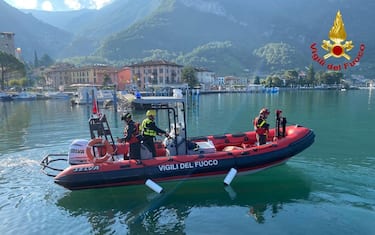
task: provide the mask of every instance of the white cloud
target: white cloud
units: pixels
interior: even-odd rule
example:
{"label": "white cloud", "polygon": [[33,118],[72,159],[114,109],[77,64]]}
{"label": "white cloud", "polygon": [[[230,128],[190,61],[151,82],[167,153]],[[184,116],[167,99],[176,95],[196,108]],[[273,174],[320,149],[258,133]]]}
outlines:
{"label": "white cloud", "polygon": [[53,11],[54,9],[52,3],[49,1],[45,1],[41,4],[43,5],[41,6],[43,10],[48,11]]}
{"label": "white cloud", "polygon": [[78,10],[81,9],[82,5],[81,7],[81,4],[79,0],[64,0],[64,4],[69,8],[74,10]]}
{"label": "white cloud", "polygon": [[100,9],[106,5],[107,5],[113,1],[114,0],[92,0],[90,2],[91,4],[90,8],[99,9]]}
{"label": "white cloud", "polygon": [[7,0],[8,3],[16,8],[25,9],[36,9],[38,4],[38,1],[36,0]]}
{"label": "white cloud", "polygon": [[67,8],[71,10],[79,10],[84,8],[95,9],[100,9],[107,5],[111,4],[115,0],[64,0],[63,2],[66,7],[61,7],[61,0],[5,0],[8,4],[16,8],[23,9],[40,9],[48,11],[52,11],[65,9]]}

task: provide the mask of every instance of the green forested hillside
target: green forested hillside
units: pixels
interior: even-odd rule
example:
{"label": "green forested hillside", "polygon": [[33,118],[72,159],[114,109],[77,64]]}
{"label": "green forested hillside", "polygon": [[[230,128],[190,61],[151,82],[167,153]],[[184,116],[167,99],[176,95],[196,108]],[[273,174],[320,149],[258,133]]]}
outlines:
{"label": "green forested hillside", "polygon": [[152,12],[159,4],[161,0],[139,0],[135,1],[131,0],[124,0],[120,1],[117,1],[99,10],[89,10],[85,9],[77,11],[59,12],[52,12],[25,10],[26,12],[30,12],[38,18],[64,30],[68,31],[74,35],[68,46],[62,51],[59,57],[84,56],[90,54],[96,50],[102,40],[122,30],[126,29],[139,20],[141,20]]}
{"label": "green forested hillside", "polygon": [[[179,63],[205,67],[221,73],[249,71],[254,73],[259,70],[273,71],[284,69],[303,68],[312,62],[310,46],[312,42],[320,43],[324,39],[328,40],[328,33],[332,26],[336,13],[340,9],[343,15],[347,33],[352,36],[352,40],[357,39],[357,43],[367,42],[367,51],[373,51],[374,46],[371,39],[374,33],[368,31],[364,25],[358,22],[369,22],[375,18],[369,10],[374,3],[362,0],[363,4],[339,0],[326,1],[321,0],[313,1],[296,0],[282,1],[242,1],[238,0],[228,1],[223,0],[211,1],[165,0],[154,14],[139,22],[128,29],[110,37],[101,45],[96,54],[111,60],[124,61],[157,57],[160,52],[167,58]],[[371,62],[364,59],[361,67],[367,67]],[[358,21],[360,17],[366,17],[368,20]]]}
{"label": "green forested hillside", "polygon": [[15,33],[15,41],[16,47],[22,48],[22,55],[25,60],[32,59],[36,51],[39,55],[48,54],[54,57],[58,55],[69,43],[73,39],[72,34],[52,26],[35,18],[31,14],[26,14],[12,7],[11,7],[2,0],[0,0],[0,32],[11,32]]}
{"label": "green forested hillside", "polygon": [[375,48],[372,24],[375,20],[375,15],[372,11],[375,7],[375,2],[368,0],[351,1],[341,0],[267,0],[253,0],[249,1],[239,0],[136,0],[118,0],[98,11],[89,11],[73,14],[64,14],[64,21],[56,15],[55,20],[43,18],[50,23],[70,31],[64,32],[45,23],[45,27],[35,23],[30,24],[32,16],[22,17],[15,17],[18,13],[5,7],[0,0],[0,11],[9,14],[10,21],[5,21],[4,14],[0,14],[0,30],[13,31],[17,29],[16,36],[22,46],[30,51],[42,49],[57,59],[68,59],[82,63],[96,61],[111,63],[117,65],[123,65],[150,59],[166,59],[180,64],[206,68],[216,72],[220,75],[233,74],[239,75],[244,74],[271,73],[279,70],[303,68],[312,64],[318,69],[324,69],[312,61],[311,43],[316,42],[319,48],[323,40],[329,40],[328,35],[338,10],[342,13],[348,40],[352,40],[355,47],[351,52],[354,59],[361,43],[367,46],[360,65],[343,72],[359,73],[375,77],[373,68],[375,61],[373,54]]}

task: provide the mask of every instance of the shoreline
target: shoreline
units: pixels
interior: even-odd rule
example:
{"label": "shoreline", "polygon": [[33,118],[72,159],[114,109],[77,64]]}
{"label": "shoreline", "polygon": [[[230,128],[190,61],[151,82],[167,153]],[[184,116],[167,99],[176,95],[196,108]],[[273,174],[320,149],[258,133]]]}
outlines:
{"label": "shoreline", "polygon": [[[303,91],[320,90],[324,90],[331,91],[335,90],[339,91],[342,89],[340,88],[332,88],[334,87],[328,88],[324,88],[320,87],[318,88],[314,87],[316,88],[279,88],[277,92],[275,92],[264,90],[255,91],[249,90],[209,90],[205,91],[199,90],[198,94],[208,94],[225,93],[270,93],[270,94],[274,93],[278,93],[282,91]],[[370,87],[354,87],[350,88],[345,89],[347,90],[360,90],[373,89]],[[194,96],[195,95],[198,93],[193,92]]]}

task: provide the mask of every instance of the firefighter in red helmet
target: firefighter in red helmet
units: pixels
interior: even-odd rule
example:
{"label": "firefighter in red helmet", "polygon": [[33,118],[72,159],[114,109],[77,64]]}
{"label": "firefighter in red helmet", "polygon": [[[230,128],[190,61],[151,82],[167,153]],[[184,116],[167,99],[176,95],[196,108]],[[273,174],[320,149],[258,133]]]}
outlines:
{"label": "firefighter in red helmet", "polygon": [[254,123],[254,128],[256,132],[256,137],[259,144],[260,145],[266,144],[269,131],[269,125],[267,122],[267,118],[270,113],[268,109],[266,108],[262,108],[259,113],[259,117],[258,115],[254,120],[253,125]]}
{"label": "firefighter in red helmet", "polygon": [[118,142],[123,142],[121,143],[127,142],[129,143],[130,151],[129,155],[130,159],[134,159],[139,160],[141,159],[140,152],[141,143],[140,142],[140,135],[139,128],[140,124],[138,122],[134,122],[132,119],[132,115],[129,113],[123,113],[121,117],[121,120],[125,121],[127,125],[124,129],[124,138],[118,140]]}

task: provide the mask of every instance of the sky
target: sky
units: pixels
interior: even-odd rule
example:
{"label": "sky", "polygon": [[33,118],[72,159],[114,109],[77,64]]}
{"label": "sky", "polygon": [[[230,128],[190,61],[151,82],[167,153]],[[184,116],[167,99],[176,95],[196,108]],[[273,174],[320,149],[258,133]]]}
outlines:
{"label": "sky", "polygon": [[99,9],[113,2],[115,0],[5,0],[8,4],[16,8],[21,9],[32,9],[50,11],[59,11],[78,10],[86,8],[87,9]]}

